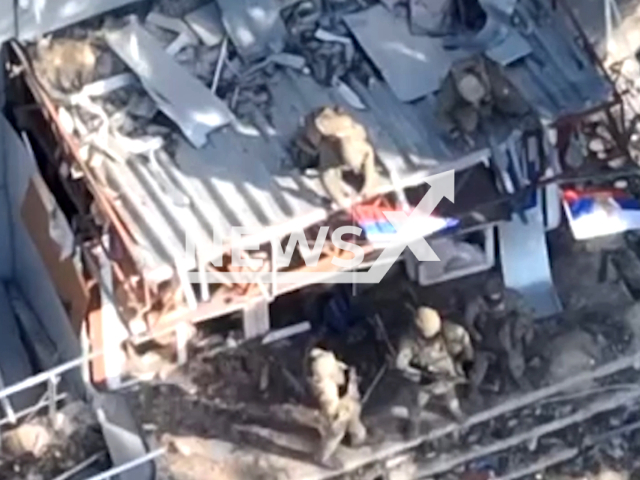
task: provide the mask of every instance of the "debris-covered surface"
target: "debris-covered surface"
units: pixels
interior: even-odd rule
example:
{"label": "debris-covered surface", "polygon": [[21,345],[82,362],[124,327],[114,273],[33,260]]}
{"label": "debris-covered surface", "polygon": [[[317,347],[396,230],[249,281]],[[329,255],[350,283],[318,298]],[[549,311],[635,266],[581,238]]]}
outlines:
{"label": "debris-covered surface", "polygon": [[[231,239],[231,226],[250,227],[258,244],[324,220],[332,212],[316,175],[297,169],[292,144],[304,117],[316,108],[339,103],[365,127],[377,154],[382,175],[378,192],[387,192],[400,186],[421,184],[428,175],[453,168],[461,169],[491,157],[486,137],[450,138],[436,117],[436,93],[452,62],[508,41],[497,33],[483,34],[493,41],[448,49],[443,38],[411,35],[404,9],[389,9],[371,2],[326,2],[322,8],[310,2],[299,2],[277,11],[277,2],[266,2],[262,12],[242,13],[234,1],[209,10],[209,24],[201,23],[203,3],[173,11],[159,3],[139,26],[124,25],[136,20],[117,18],[87,28],[75,27],[57,33],[51,42],[80,42],[109,57],[110,51],[99,33],[105,28],[107,41],[134,71],[141,81],[104,94],[58,95],[54,91],[60,82],[48,82],[64,128],[76,137],[89,172],[134,240],[133,260],[141,272],[154,282],[168,279],[176,262],[188,269],[196,269],[195,257],[185,254],[184,239],[187,235],[207,245],[205,259],[215,259],[222,251],[209,241],[213,231],[224,244]],[[586,53],[568,40],[570,28],[546,3],[521,0],[513,8],[530,51],[517,61],[505,61],[501,70],[507,80],[543,118],[550,119],[585,110],[606,100],[611,90]],[[495,124],[498,140],[519,122],[512,118]],[[79,56],[51,75],[50,80],[81,67]],[[91,80],[103,80],[121,72],[117,59],[110,59],[113,69],[94,76]],[[146,41],[113,43],[134,28]],[[378,38],[385,33],[381,56],[371,50],[367,38]],[[240,41],[258,44],[257,53],[244,55]],[[414,62],[417,73],[409,67],[384,63],[388,60]],[[46,56],[31,55],[36,65],[51,65]],[[209,100],[198,102],[196,92],[213,91]],[[198,79],[199,86],[188,87],[186,71]],[[162,93],[169,76],[180,85]],[[157,116],[148,97],[171,119]],[[77,94],[89,81],[84,78],[80,85],[64,94]],[[396,84],[416,90],[407,95],[400,93]],[[427,56],[434,65],[423,79]],[[165,48],[165,53],[154,55],[151,46]],[[221,41],[220,24],[230,32]],[[373,24],[374,18],[388,26],[383,29]],[[145,55],[153,59],[145,73]],[[434,51],[442,61],[433,62]],[[388,55],[395,47],[401,54]]]}
{"label": "debris-covered surface", "polygon": [[[426,21],[417,1],[410,6],[348,1],[290,2],[279,10],[278,2],[218,2],[217,10],[204,2],[152,2],[151,13],[138,19],[116,15],[67,29],[27,47],[40,85],[54,104],[50,112],[75,143],[80,168],[69,169],[68,176],[87,181],[121,227],[134,242],[125,244],[137,270],[154,284],[173,278],[177,269],[195,270],[198,258],[185,250],[185,236],[208,245],[212,233],[223,242],[231,241],[231,227],[251,227],[260,243],[322,221],[332,213],[315,169],[298,169],[295,140],[308,113],[333,103],[343,106],[366,130],[375,149],[382,180],[376,193],[423,183],[428,175],[453,168],[459,170],[507,151],[506,142],[531,125],[584,111],[609,99],[610,87],[583,50],[571,38],[574,33],[547,3],[529,0],[486,7],[486,27],[455,40],[418,31],[442,27]],[[246,345],[237,350],[214,354],[209,347],[196,348],[184,371],[173,371],[161,357],[150,358],[161,377],[129,393],[139,415],[156,441],[170,448],[162,467],[169,478],[328,478],[339,473],[316,464],[319,419],[307,385],[306,354],[317,339],[304,335],[270,346]],[[490,371],[482,396],[462,395],[469,419],[461,428],[435,408],[425,413],[424,436],[407,442],[402,435],[407,400],[402,380],[389,371],[368,398],[364,420],[371,432],[372,444],[358,449],[341,447],[337,457],[355,478],[375,478],[382,471],[421,471],[425,476],[481,471],[472,463],[480,454],[494,472],[503,475],[530,456],[554,451],[548,445],[576,449],[570,419],[587,427],[592,419],[636,400],[634,389],[625,389],[613,396],[597,394],[527,408],[512,385],[499,396],[491,392],[496,374]],[[554,256],[560,294],[569,314],[536,325],[537,351],[529,352],[527,373],[534,388],[576,377],[580,372],[610,361],[634,348],[633,328],[610,313],[633,301],[620,280],[596,284],[600,257],[556,241]],[[525,100],[527,109],[514,115],[503,109],[487,124],[464,122],[462,135],[452,135],[442,124],[442,82],[455,62],[483,51],[500,87],[491,92],[506,101],[515,94]],[[379,377],[388,353],[376,325],[358,324],[329,346],[358,371],[363,394]],[[387,282],[360,294],[364,306],[380,316],[393,344],[411,314],[401,300],[405,278],[396,272]],[[419,299],[452,317],[460,314],[456,293],[449,284],[420,291]],[[635,381],[635,377],[595,379],[590,389]],[[454,287],[470,295],[483,278],[473,278]],[[499,416],[505,396],[516,397],[514,412]],[[223,250],[211,245],[203,260],[218,258]],[[505,464],[498,453],[509,450],[512,463]],[[457,451],[461,457],[453,460],[437,454]],[[483,444],[486,453],[468,451],[475,444]],[[596,421],[591,436],[607,429]],[[534,404],[546,401],[544,395],[533,393]],[[517,438],[502,446],[493,444],[511,436]]]}
{"label": "debris-covered surface", "polygon": [[14,428],[3,429],[2,440],[2,456],[0,460],[0,477],[9,480],[40,480],[51,479],[70,471],[92,458],[92,463],[86,466],[92,469],[84,471],[84,475],[93,475],[110,467],[109,457],[100,426],[90,407],[80,402],[71,402],[57,412],[53,424],[45,414],[27,421]]}

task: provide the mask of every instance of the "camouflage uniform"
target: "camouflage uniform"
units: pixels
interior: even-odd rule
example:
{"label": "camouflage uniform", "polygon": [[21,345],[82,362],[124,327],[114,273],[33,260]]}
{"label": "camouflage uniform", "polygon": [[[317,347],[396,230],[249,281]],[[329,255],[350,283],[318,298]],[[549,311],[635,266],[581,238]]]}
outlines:
{"label": "camouflage uniform", "polygon": [[436,113],[438,121],[450,135],[454,135],[458,132],[465,134],[471,134],[477,130],[482,119],[489,118],[495,113],[500,113],[507,116],[524,116],[529,110],[529,106],[519,93],[503,75],[498,65],[483,57],[476,57],[455,63],[449,74],[445,79],[437,96],[437,104]]}
{"label": "camouflage uniform", "polygon": [[[365,181],[358,195],[365,196],[371,194],[378,181],[377,172],[375,166],[375,152],[369,141],[365,128],[354,120],[349,114],[339,107],[325,107],[312,113],[306,117],[302,136],[297,140],[298,154],[317,160],[323,186],[329,195],[336,204],[343,208],[347,207],[349,197],[345,192],[343,180],[343,171],[350,170],[363,175]],[[311,161],[301,163],[311,164]]]}
{"label": "camouflage uniform", "polygon": [[[416,312],[415,325],[401,340],[396,360],[396,368],[404,373],[406,377],[412,380],[412,400],[409,413],[412,433],[416,432],[422,410],[432,397],[442,397],[452,415],[458,420],[462,419],[463,415],[455,389],[456,384],[465,381],[461,363],[473,360],[474,354],[469,335],[463,327],[449,322],[442,322],[437,312],[431,308],[422,307]],[[426,378],[426,383],[421,383]]]}
{"label": "camouflage uniform", "polygon": [[507,375],[521,387],[526,387],[528,382],[524,379],[525,363],[525,351],[533,338],[533,310],[518,292],[504,287],[499,280],[494,279],[487,282],[484,295],[476,298],[466,307],[464,323],[478,347],[476,358],[470,377],[472,385],[478,387],[484,379],[490,364],[496,363],[507,370]]}
{"label": "camouflage uniform", "polygon": [[361,411],[360,397],[357,386],[357,379],[354,368],[349,370],[349,378],[346,395],[340,397],[339,390],[347,381],[345,374],[347,366],[337,360],[332,352],[316,348],[311,352],[312,390],[318,402],[322,419],[321,429],[322,447],[318,457],[323,464],[331,462],[334,453],[347,433],[350,435],[351,445],[356,446],[360,445],[365,441],[367,433],[365,428],[360,419]]}

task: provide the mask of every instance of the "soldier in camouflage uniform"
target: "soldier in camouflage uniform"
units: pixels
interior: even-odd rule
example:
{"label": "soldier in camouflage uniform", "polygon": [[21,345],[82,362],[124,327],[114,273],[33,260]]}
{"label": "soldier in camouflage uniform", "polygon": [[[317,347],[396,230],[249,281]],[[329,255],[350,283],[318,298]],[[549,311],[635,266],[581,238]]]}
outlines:
{"label": "soldier in camouflage uniform", "polygon": [[453,416],[460,421],[464,418],[455,389],[457,383],[465,383],[462,364],[473,360],[474,354],[469,335],[462,326],[446,321],[443,323],[437,311],[427,307],[420,307],[415,314],[415,326],[401,339],[396,360],[396,368],[412,382],[409,435],[414,436],[418,431],[421,411],[432,397],[440,397],[444,399],[447,407]]}
{"label": "soldier in camouflage uniform", "polygon": [[438,121],[449,135],[454,136],[460,134],[469,135],[477,131],[483,120],[489,118],[497,113],[507,116],[524,116],[529,110],[529,106],[519,93],[503,75],[498,65],[482,56],[472,58],[461,61],[453,65],[448,75],[445,79],[437,96],[437,104],[436,113]]}
{"label": "soldier in camouflage uniform", "polygon": [[[338,461],[332,456],[348,432],[350,438],[351,446],[355,447],[363,444],[367,436],[367,432],[360,418],[362,408],[359,394],[355,369],[350,369],[343,363],[337,360],[333,353],[319,348],[314,348],[311,352],[311,384],[313,393],[318,402],[322,419],[321,429],[322,447],[319,453],[319,459],[322,464],[332,467],[338,467]],[[347,383],[346,392],[341,398],[339,389]],[[345,373],[348,369],[349,373],[348,383]]]}
{"label": "soldier in camouflage uniform", "polygon": [[365,197],[371,194],[378,182],[378,177],[375,165],[375,152],[368,138],[365,128],[350,115],[340,107],[325,107],[311,113],[306,117],[302,134],[296,141],[298,156],[306,159],[298,159],[299,163],[303,165],[317,164],[321,175],[322,184],[331,198],[339,207],[346,208],[349,204],[349,196],[345,191],[345,185],[343,181],[343,171],[351,171],[362,175],[364,180],[358,196]]}
{"label": "soldier in camouflage uniform", "polygon": [[464,323],[477,348],[476,358],[470,376],[470,380],[473,386],[477,388],[483,381],[490,365],[495,364],[506,370],[506,377],[511,379],[517,383],[519,387],[525,388],[529,385],[524,377],[525,365],[525,353],[533,338],[533,310],[517,291],[504,287],[500,279],[492,278],[486,283],[484,294],[476,298],[466,306]]}

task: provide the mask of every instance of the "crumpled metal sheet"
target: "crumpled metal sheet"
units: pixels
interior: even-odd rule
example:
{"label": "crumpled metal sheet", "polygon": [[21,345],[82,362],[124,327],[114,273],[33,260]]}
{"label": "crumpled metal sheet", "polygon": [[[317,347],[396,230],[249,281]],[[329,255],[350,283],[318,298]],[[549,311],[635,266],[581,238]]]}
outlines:
{"label": "crumpled metal sheet", "polygon": [[217,3],[214,1],[203,6],[191,12],[184,17],[184,20],[193,30],[203,43],[209,47],[213,47],[219,45],[223,41],[225,33],[221,18],[221,14]]}
{"label": "crumpled metal sheet", "polygon": [[[18,5],[18,26],[17,37],[21,40],[32,40],[42,35],[82,21],[129,4],[139,2],[140,0],[33,0],[26,3],[26,9]],[[14,16],[3,13],[0,29],[2,41],[14,35],[5,36],[5,25],[9,23],[12,32]],[[9,3],[21,4],[24,2],[14,2]]]}
{"label": "crumpled metal sheet", "polygon": [[216,96],[165,52],[159,42],[134,21],[121,29],[108,32],[106,38],[109,45],[114,51],[138,76],[142,84],[161,110],[174,120],[188,139],[197,147],[205,146],[209,132],[229,123],[234,116],[225,103]]}
{"label": "crumpled metal sheet", "polygon": [[285,26],[280,16],[280,7],[275,0],[217,0],[222,14],[222,21],[229,36],[239,54],[246,60],[253,60],[266,56],[271,53],[277,53],[283,50],[287,33]]}
{"label": "crumpled metal sheet", "polygon": [[345,21],[355,37],[386,80],[396,96],[402,101],[407,102],[413,101],[438,90],[454,61],[462,57],[465,53],[458,50],[448,51],[444,49],[440,38],[412,35],[405,20],[396,17],[381,5],[344,17]]}

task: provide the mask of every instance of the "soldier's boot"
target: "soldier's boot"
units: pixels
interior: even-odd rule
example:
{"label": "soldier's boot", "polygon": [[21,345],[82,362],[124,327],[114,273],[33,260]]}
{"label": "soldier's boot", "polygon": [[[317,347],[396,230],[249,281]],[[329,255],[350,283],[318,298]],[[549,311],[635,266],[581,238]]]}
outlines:
{"label": "soldier's boot", "polygon": [[330,469],[339,469],[343,467],[342,463],[335,455],[336,450],[345,436],[347,431],[347,423],[343,422],[335,422],[332,424],[327,426],[323,429],[321,443],[322,441],[321,448],[318,455],[318,461],[323,466]]}
{"label": "soldier's boot", "polygon": [[489,367],[493,360],[493,355],[487,352],[480,351],[476,353],[475,360],[469,374],[470,384],[473,390],[472,393],[477,394],[479,393],[479,389],[485,378]]}
{"label": "soldier's boot", "polygon": [[364,445],[367,439],[367,432],[366,427],[362,424],[359,413],[355,415],[349,420],[348,430],[350,442],[350,446],[354,448],[360,447]]}
{"label": "soldier's boot", "polygon": [[415,438],[420,434],[421,416],[423,409],[430,399],[430,394],[422,389],[418,389],[415,393],[409,407],[409,417],[405,434],[409,440]]}

